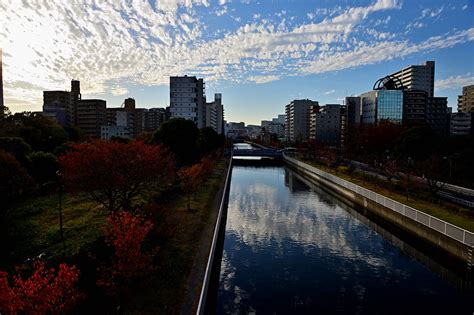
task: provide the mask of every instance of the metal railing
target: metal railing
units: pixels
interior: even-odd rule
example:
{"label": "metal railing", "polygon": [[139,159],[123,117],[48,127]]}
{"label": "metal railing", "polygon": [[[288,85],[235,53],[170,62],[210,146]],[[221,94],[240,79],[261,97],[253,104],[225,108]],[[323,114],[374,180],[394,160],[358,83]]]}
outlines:
{"label": "metal railing", "polygon": [[284,154],[284,159],[306,170],[334,183],[360,195],[385,207],[415,221],[436,231],[470,247],[474,246],[474,233],[432,216],[399,202],[360,186],[331,174],[290,157]]}
{"label": "metal railing", "polygon": [[219,233],[220,228],[222,224],[222,219],[226,201],[226,196],[229,188],[230,182],[229,180],[231,172],[232,166],[232,153],[231,153],[224,187],[221,200],[218,214],[214,230],[213,237],[209,254],[202,286],[197,309],[196,314],[204,314],[205,310],[205,306],[207,297],[214,259],[216,247],[218,241]]}

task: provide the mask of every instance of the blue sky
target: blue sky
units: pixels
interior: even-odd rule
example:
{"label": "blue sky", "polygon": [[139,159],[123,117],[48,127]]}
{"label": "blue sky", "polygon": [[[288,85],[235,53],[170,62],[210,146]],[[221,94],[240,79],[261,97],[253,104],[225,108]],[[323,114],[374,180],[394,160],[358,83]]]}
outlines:
{"label": "blue sky", "polygon": [[360,94],[369,90],[377,79],[410,64],[420,64],[426,60],[436,60],[436,79],[435,96],[448,96],[449,106],[456,108],[456,99],[463,85],[474,84],[474,2],[470,0],[448,1],[369,0],[351,1],[307,0],[279,1],[235,0],[93,1],[38,1],[34,4],[15,0],[1,0],[0,5],[0,45],[4,50],[4,80],[6,104],[14,111],[42,109],[42,90],[67,90],[71,78],[81,80],[83,98],[106,98],[108,107],[117,107],[128,97],[134,97],[139,107],[162,107],[169,103],[169,76],[186,74],[203,77],[206,83],[208,100],[212,100],[214,93],[223,93],[226,120],[254,123],[271,118],[284,111],[284,105],[293,99],[308,98],[324,103],[341,103],[344,96]]}

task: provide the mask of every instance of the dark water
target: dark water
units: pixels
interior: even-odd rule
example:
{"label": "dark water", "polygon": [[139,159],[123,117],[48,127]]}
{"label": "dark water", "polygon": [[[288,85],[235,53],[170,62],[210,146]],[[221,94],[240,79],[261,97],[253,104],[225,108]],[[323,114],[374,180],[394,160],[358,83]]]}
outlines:
{"label": "dark water", "polygon": [[257,168],[235,166],[233,170],[228,207],[228,213],[218,295],[217,310],[218,314],[325,314],[330,313],[353,314],[474,314],[474,301],[448,281],[449,273],[440,269],[443,274],[433,271],[437,265],[432,262],[429,270],[422,262],[430,259],[414,250],[411,256],[408,245],[316,187],[310,188],[284,167]]}

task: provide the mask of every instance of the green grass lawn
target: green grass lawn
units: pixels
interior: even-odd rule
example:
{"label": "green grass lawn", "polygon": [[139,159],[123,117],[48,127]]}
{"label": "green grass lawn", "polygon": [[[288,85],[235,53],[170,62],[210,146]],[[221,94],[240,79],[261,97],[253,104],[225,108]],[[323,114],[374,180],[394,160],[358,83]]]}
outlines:
{"label": "green grass lawn", "polygon": [[[406,194],[400,192],[394,189],[390,189],[365,180],[362,174],[355,172],[352,177],[348,174],[341,172],[336,172],[335,170],[315,161],[304,160],[304,162],[358,185],[376,192],[399,202],[403,203],[416,209],[453,224],[472,232],[474,232],[474,213],[468,209],[444,200],[440,200],[439,203],[430,202],[422,198],[418,198],[415,196],[411,196],[407,202]],[[429,193],[422,190],[417,193],[420,194],[425,194],[425,198]]]}
{"label": "green grass lawn", "polygon": [[64,257],[70,257],[94,242],[103,234],[101,228],[105,222],[105,212],[84,194],[73,195],[63,194],[63,215],[64,241],[60,238],[59,219],[59,198],[57,193],[28,200],[11,210],[8,218],[10,237],[14,241],[12,253],[5,263],[2,258],[2,264],[9,263],[20,263],[26,259],[34,257],[47,250],[52,259]]}

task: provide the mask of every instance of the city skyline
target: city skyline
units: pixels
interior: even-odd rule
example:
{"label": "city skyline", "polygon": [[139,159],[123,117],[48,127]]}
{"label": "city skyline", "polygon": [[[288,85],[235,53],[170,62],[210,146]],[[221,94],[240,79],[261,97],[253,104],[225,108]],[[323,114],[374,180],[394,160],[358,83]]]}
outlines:
{"label": "city skyline", "polygon": [[140,107],[163,107],[169,104],[169,75],[195,75],[205,79],[207,97],[210,102],[214,93],[223,93],[227,121],[244,121],[253,125],[284,112],[284,106],[294,99],[310,98],[321,103],[342,103],[345,96],[356,95],[369,91],[377,79],[411,64],[420,64],[428,59],[436,62],[435,96],[447,96],[450,107],[455,111],[462,86],[474,83],[474,33],[473,8],[469,1],[454,1],[448,4],[438,1],[405,2],[390,0],[344,2],[338,4],[332,1],[293,3],[277,1],[270,6],[249,0],[219,1],[194,1],[138,2],[133,5],[98,3],[94,5],[66,4],[56,7],[41,5],[34,7],[14,2],[0,4],[5,17],[0,22],[0,45],[3,49],[5,103],[12,111],[41,110],[43,90],[66,90],[71,78],[83,81],[83,94],[90,98],[105,98],[108,107],[118,107],[126,97],[134,97]]}

